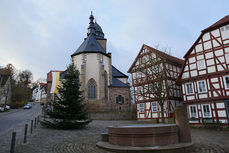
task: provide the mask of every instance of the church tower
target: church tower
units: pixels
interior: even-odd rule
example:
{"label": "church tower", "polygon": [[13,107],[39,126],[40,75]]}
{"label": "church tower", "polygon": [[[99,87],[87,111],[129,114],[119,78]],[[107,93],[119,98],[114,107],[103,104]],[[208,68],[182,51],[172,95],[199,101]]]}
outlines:
{"label": "church tower", "polygon": [[[107,40],[104,36],[103,30],[100,26],[96,21],[94,23],[94,17],[92,13],[89,18],[89,23],[87,35],[82,44],[78,48],[71,56],[72,57],[72,61],[78,70],[79,70],[80,74],[81,87],[84,92],[85,101],[88,103],[89,112],[109,112],[114,107],[113,102],[114,104],[117,96],[118,96],[118,92],[113,92],[113,89],[120,88],[129,90],[129,86],[127,81],[128,77],[112,66],[111,53],[107,53],[107,45],[106,47]],[[126,96],[127,101],[129,101],[129,92]],[[114,93],[117,93],[115,96]]]}

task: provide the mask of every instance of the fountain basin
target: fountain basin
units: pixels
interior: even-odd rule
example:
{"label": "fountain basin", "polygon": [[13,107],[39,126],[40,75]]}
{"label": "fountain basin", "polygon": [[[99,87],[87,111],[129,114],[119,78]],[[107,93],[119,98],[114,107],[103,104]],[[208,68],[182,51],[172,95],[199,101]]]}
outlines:
{"label": "fountain basin", "polygon": [[135,125],[117,126],[113,127],[113,126],[108,127],[109,143],[114,145],[125,146],[143,147],[164,146],[173,144],[177,144],[179,140],[178,135],[178,126],[175,124],[156,124],[158,125],[152,124],[137,124]]}

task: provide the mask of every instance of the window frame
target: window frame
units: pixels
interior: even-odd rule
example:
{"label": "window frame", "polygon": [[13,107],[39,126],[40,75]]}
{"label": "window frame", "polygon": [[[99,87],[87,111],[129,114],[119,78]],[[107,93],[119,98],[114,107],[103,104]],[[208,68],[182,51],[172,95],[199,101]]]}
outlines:
{"label": "window frame", "polygon": [[[145,104],[144,103],[140,103],[139,106],[139,113],[145,113]],[[142,112],[142,110],[143,110],[143,111]]]}
{"label": "window frame", "polygon": [[[207,93],[207,89],[206,80],[199,80],[201,81],[197,81],[198,93],[203,93]],[[205,89],[206,90],[201,92],[200,89],[200,85],[199,84],[200,82],[204,82]]]}
{"label": "window frame", "polygon": [[96,81],[94,79],[90,79],[88,82],[88,84],[87,89],[88,87],[87,92],[88,92],[87,95],[88,100],[96,100],[97,98],[97,88]]}
{"label": "window frame", "polygon": [[122,95],[117,95],[115,98],[116,104],[124,104],[125,102],[125,97]]}
{"label": "window frame", "polygon": [[[202,109],[202,113],[204,118],[212,118],[211,108],[210,104],[203,104],[201,105]],[[204,110],[204,106],[208,106],[209,110],[209,116],[206,116]]]}
{"label": "window frame", "polygon": [[225,89],[229,89],[229,84],[227,88],[227,84],[226,79],[227,77],[229,82],[229,76],[225,76],[223,77],[224,79],[224,83]]}
{"label": "window frame", "polygon": [[[158,112],[158,106],[157,102],[152,102],[151,105],[152,109],[151,107],[152,112]],[[153,105],[154,104],[156,105]],[[154,108],[155,108],[155,109],[154,110]]]}
{"label": "window frame", "polygon": [[[186,95],[191,95],[195,93],[194,90],[193,82],[187,82],[189,83],[185,83]],[[190,84],[191,84],[192,89],[192,93],[189,93],[188,90],[187,85]]]}
{"label": "window frame", "polygon": [[[196,105],[189,105],[189,114],[191,120],[192,116],[193,118],[198,118],[198,110]],[[195,108],[195,112],[192,112],[191,109],[192,111],[191,107],[194,107]],[[193,114],[195,113],[195,116],[193,116],[191,115]]]}

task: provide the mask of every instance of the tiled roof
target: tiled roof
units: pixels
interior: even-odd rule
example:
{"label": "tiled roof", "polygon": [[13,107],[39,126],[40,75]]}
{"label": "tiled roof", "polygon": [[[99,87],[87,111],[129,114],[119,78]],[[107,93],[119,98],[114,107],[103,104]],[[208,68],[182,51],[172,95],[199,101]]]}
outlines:
{"label": "tiled roof", "polygon": [[116,68],[112,65],[112,75],[113,77],[117,77],[124,78],[122,77],[128,78],[128,76],[123,73]]}
{"label": "tiled roof", "polygon": [[143,44],[143,46],[144,46],[150,50],[162,56],[163,57],[164,57],[174,63],[176,63],[182,65],[184,61],[184,60],[178,58],[170,55],[158,50],[151,47],[147,45]]}
{"label": "tiled roof", "polygon": [[128,73],[131,73],[132,69],[135,65],[135,64],[137,61],[143,48],[146,47],[149,51],[153,52],[162,57],[166,58],[168,61],[181,65],[183,64],[184,60],[178,58],[167,54],[163,52],[151,47],[147,45],[143,44],[139,52],[130,68],[129,67]]}
{"label": "tiled roof", "polygon": [[110,87],[128,87],[130,86],[126,84],[119,80],[118,78],[128,78],[128,76],[123,73],[116,68],[112,65],[112,85],[111,83]]}
{"label": "tiled roof", "polygon": [[228,15],[224,17],[212,25],[207,28],[203,30],[202,31],[200,35],[194,43],[187,52],[184,56],[184,58],[191,52],[194,47],[199,41],[203,35],[204,34],[209,31],[213,30],[222,26],[229,24],[229,15]]}
{"label": "tiled roof", "polygon": [[126,84],[114,77],[112,77],[112,85],[111,83],[110,87],[128,87],[130,86]]}
{"label": "tiled roof", "polygon": [[75,53],[70,56],[72,56],[82,53],[99,53],[106,54],[106,51],[104,49],[96,39],[95,34],[90,34],[86,39],[75,52]]}
{"label": "tiled roof", "polygon": [[227,24],[229,24],[229,15],[228,15],[224,17],[212,25],[207,28],[201,31],[204,32],[205,32],[213,30],[219,27],[223,26]]}

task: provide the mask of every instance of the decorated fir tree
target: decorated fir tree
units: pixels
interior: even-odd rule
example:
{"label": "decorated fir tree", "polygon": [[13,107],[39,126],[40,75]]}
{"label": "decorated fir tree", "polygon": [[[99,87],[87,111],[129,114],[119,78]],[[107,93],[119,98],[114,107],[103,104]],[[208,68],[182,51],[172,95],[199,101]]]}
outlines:
{"label": "decorated fir tree", "polygon": [[49,127],[55,128],[70,129],[80,128],[84,126],[90,122],[89,118],[88,120],[88,115],[87,110],[84,103],[83,102],[84,100],[83,95],[83,91],[80,90],[80,86],[79,73],[76,69],[73,64],[72,64],[67,67],[66,73],[63,80],[58,88],[58,93],[59,94],[55,95],[54,102],[52,103],[52,107],[50,111],[46,113],[50,116],[50,119],[42,121],[42,125]]}

